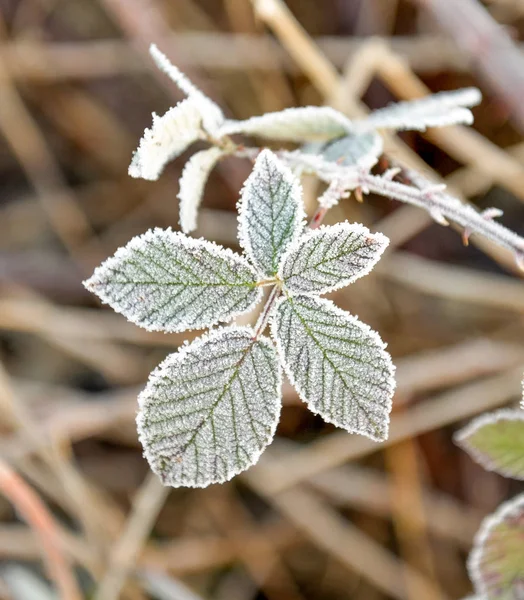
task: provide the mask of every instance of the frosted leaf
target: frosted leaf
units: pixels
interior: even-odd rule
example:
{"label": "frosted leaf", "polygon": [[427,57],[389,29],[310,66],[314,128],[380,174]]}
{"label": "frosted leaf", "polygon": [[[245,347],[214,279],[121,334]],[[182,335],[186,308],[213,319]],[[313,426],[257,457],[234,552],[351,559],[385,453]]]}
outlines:
{"label": "frosted leaf", "polygon": [[201,239],[194,239],[170,230],[155,229],[133,239],[96,269],[92,277],[84,283],[87,289],[98,295],[101,300],[136,324],[148,330],[172,332],[209,327],[219,322],[228,321],[237,315],[250,310],[260,299],[261,293],[256,284],[256,273],[244,258],[225,248]]}
{"label": "frosted leaf", "polygon": [[209,133],[213,135],[218,132],[218,128],[224,123],[225,118],[220,107],[204,94],[174,65],[169,60],[153,43],[150,47],[150,53],[159,69],[171,78],[173,82],[177,85],[198,108],[204,127]]}
{"label": "frosted leaf", "polygon": [[303,232],[305,215],[302,201],[300,184],[287,167],[269,150],[264,150],[258,156],[253,171],[245,183],[238,206],[239,216],[239,236],[240,242],[250,260],[263,275],[270,277],[276,274],[282,256],[288,247]]}
{"label": "frosted leaf", "polygon": [[351,121],[342,114],[329,107],[308,106],[300,108],[289,108],[279,112],[268,113],[242,121],[227,121],[220,131],[220,135],[229,135],[239,133],[258,136],[270,139],[299,142],[329,139],[347,134],[353,130]]}
{"label": "frosted leaf", "polygon": [[144,453],[153,471],[159,475],[165,485],[199,487],[226,481],[256,463],[260,455],[273,438],[279,418],[281,403],[281,371],[275,348],[268,338],[255,339],[252,329],[231,327],[217,330],[196,340],[170,356],[151,374],[146,388],[139,397],[138,430]]}
{"label": "frosted leaf", "polygon": [[307,151],[321,156],[325,161],[336,163],[340,166],[359,166],[368,168],[372,168],[377,162],[383,151],[383,140],[381,136],[373,130],[365,133],[350,135],[335,139],[323,144],[312,145],[308,148],[306,147]]}
{"label": "frosted leaf", "polygon": [[456,435],[455,439],[460,446],[470,454],[472,458],[488,470],[497,472],[507,477],[524,480],[524,412],[514,410],[505,409],[486,414],[474,420]]}
{"label": "frosted leaf", "polygon": [[153,113],[153,123],[151,129],[146,129],[138,147],[134,154],[129,169],[129,175],[135,178],[143,178],[149,180],[157,180],[165,165],[183,152],[194,142],[202,136],[201,123],[201,116],[198,108],[193,100],[185,99],[176,106],[170,109],[161,117]]}
{"label": "frosted leaf", "polygon": [[301,397],[312,411],[321,415],[323,419],[345,429],[350,432],[365,435],[376,441],[387,440],[390,412],[395,385],[394,378],[394,366],[379,335],[355,317],[339,309],[331,301],[305,296],[297,296],[281,300],[273,316],[271,327],[287,375]]}
{"label": "frosted leaf", "polygon": [[491,600],[518,600],[524,597],[524,493],[501,505],[494,514],[486,518],[475,538],[474,547],[469,557],[468,564],[468,570],[477,594],[483,598]]}
{"label": "frosted leaf", "polygon": [[468,107],[478,105],[482,98],[480,91],[474,87],[459,90],[434,94],[418,100],[397,103],[376,111],[366,118],[355,123],[355,130],[360,131],[367,131],[376,129],[411,130],[417,130],[422,131],[429,127],[439,127],[457,124],[471,125],[474,117]]}
{"label": "frosted leaf", "polygon": [[195,153],[188,161],[185,166],[179,183],[180,187],[178,197],[180,201],[180,224],[183,232],[189,233],[195,230],[197,226],[197,215],[207,180],[211,172],[216,164],[225,153],[219,148],[212,147],[205,150]]}
{"label": "frosted leaf", "polygon": [[320,155],[308,153],[296,150],[297,151],[280,151],[278,154],[279,158],[297,175],[304,173],[313,173],[321,180],[328,182],[338,179],[345,178],[352,167],[345,167],[332,162],[328,162]]}
{"label": "frosted leaf", "polygon": [[372,233],[362,225],[343,222],[332,226],[322,226],[318,229],[309,231],[290,247],[283,259],[278,274],[289,292],[296,294],[324,294],[348,285],[364,275],[368,274],[378,261],[389,243],[388,239],[380,233]]}

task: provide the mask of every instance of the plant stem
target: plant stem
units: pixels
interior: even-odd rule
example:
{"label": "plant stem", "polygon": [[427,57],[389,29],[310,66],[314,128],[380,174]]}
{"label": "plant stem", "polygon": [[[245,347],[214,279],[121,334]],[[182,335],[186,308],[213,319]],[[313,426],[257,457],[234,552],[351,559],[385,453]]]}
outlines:
{"label": "plant stem", "polygon": [[270,294],[259,317],[255,326],[255,334],[254,338],[257,339],[261,336],[267,325],[269,320],[271,311],[273,307],[280,295],[282,290],[279,286],[275,285]]}

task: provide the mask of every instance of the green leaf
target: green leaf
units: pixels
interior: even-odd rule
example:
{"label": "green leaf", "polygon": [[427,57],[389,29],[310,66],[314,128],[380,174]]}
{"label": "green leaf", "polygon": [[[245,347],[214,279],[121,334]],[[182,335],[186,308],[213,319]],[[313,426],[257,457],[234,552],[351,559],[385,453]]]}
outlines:
{"label": "green leaf", "polygon": [[228,321],[237,315],[250,310],[260,299],[261,293],[256,285],[257,275],[246,260],[230,250],[200,239],[194,239],[170,230],[155,229],[133,239],[95,270],[93,276],[83,284],[104,302],[136,324],[149,330],[171,332],[208,327],[220,322]]}
{"label": "green leaf", "polygon": [[378,261],[388,244],[388,239],[380,233],[372,233],[363,225],[344,222],[333,226],[323,226],[304,235],[291,247],[283,258],[278,274],[289,292],[299,294],[323,294],[343,287],[368,274]]}
{"label": "green leaf", "polygon": [[272,277],[277,273],[281,257],[290,245],[303,232],[305,215],[302,202],[300,185],[289,169],[279,161],[275,155],[268,150],[264,150],[258,157],[253,170],[245,184],[238,207],[239,213],[239,240],[247,256],[263,276]]}
{"label": "green leaf", "polygon": [[383,343],[377,333],[351,315],[339,309],[328,300],[304,296],[284,298],[277,306],[272,322],[272,331],[288,377],[310,409],[319,414],[327,421],[354,433],[365,435],[376,441],[387,440],[389,417],[395,384],[394,379],[394,367]]}
{"label": "green leaf", "polygon": [[524,493],[506,503],[502,504],[494,514],[485,519],[475,539],[474,547],[468,561],[468,570],[476,592],[482,598],[488,600],[517,600],[524,597]]}
{"label": "green leaf", "polygon": [[352,134],[337,138],[323,144],[312,144],[303,149],[307,152],[322,156],[324,161],[336,163],[340,166],[352,166],[359,165],[372,167],[376,163],[383,150],[383,141],[381,136],[373,131],[360,134]]}
{"label": "green leaf", "polygon": [[470,454],[472,458],[489,471],[494,471],[507,477],[524,480],[524,412],[513,410],[505,409],[491,413],[486,414],[474,420],[456,435],[455,439],[460,446]]}
{"label": "green leaf", "polygon": [[196,340],[176,353],[169,356],[151,375],[146,388],[139,398],[138,430],[145,455],[153,471],[159,475],[164,484],[174,486],[205,487],[210,484],[224,482],[256,463],[260,455],[273,438],[279,417],[281,404],[281,375],[279,362],[273,344],[266,338],[255,340],[252,329],[235,327],[217,330]]}
{"label": "green leaf", "polygon": [[299,142],[329,139],[345,135],[352,130],[352,122],[341,113],[329,107],[308,106],[299,108],[290,108],[277,112],[269,113],[242,121],[227,121],[219,132],[219,136],[239,133],[277,140],[283,140]]}

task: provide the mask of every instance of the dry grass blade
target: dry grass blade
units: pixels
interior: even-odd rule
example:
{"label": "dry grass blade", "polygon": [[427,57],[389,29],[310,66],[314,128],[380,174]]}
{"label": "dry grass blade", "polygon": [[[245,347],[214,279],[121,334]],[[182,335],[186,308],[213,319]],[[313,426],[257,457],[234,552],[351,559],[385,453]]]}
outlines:
{"label": "dry grass blade", "polygon": [[62,544],[54,519],[40,499],[14,471],[0,458],[0,488],[2,492],[13,504],[39,537],[47,561],[50,574],[53,579],[62,600],[81,600],[82,596],[70,565],[64,554]]}
{"label": "dry grass blade", "polygon": [[128,576],[135,566],[135,562],[153,526],[169,492],[169,488],[163,486],[155,474],[150,473],[138,491],[135,497],[131,514],[119,539],[115,544],[110,554],[106,573],[101,580],[95,595],[95,600],[117,600]]}

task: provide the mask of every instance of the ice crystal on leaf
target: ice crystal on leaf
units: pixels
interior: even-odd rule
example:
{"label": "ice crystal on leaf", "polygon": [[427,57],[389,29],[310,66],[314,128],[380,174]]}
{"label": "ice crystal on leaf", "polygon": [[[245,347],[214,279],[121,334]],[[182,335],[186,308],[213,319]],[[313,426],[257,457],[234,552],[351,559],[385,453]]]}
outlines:
{"label": "ice crystal on leaf", "polygon": [[468,570],[476,592],[482,598],[488,600],[516,600],[524,597],[524,493],[501,505],[494,514],[485,519],[475,539],[474,546],[468,561]]}
{"label": "ice crystal on leaf", "polygon": [[363,225],[344,222],[331,226],[322,226],[305,234],[291,247],[283,258],[278,274],[288,291],[294,294],[323,294],[348,285],[371,271],[390,242],[385,236],[379,233],[373,234]]}
{"label": "ice crystal on leaf", "polygon": [[180,188],[178,196],[180,203],[180,224],[181,228],[184,233],[189,233],[195,230],[197,226],[197,215],[207,180],[216,163],[224,156],[225,152],[215,146],[196,153],[189,159],[184,168],[179,184]]}
{"label": "ice crystal on leaf", "polygon": [[197,106],[193,100],[185,99],[176,106],[168,110],[163,116],[153,115],[153,124],[151,129],[146,129],[139,146],[135,152],[129,170],[129,175],[136,178],[143,178],[149,180],[157,180],[165,165],[183,152],[202,135],[201,125],[201,115]]}
{"label": "ice crystal on leaf", "polygon": [[480,103],[482,97],[480,91],[475,88],[467,88],[459,90],[439,93],[417,100],[397,103],[382,109],[375,111],[365,119],[354,123],[355,131],[366,131],[378,129],[409,130],[424,130],[429,127],[440,127],[457,124],[471,125],[473,121],[473,116],[469,108]]}
{"label": "ice crystal on leaf", "polygon": [[228,135],[240,133],[278,140],[301,142],[329,139],[346,135],[353,130],[352,123],[341,113],[329,107],[308,106],[299,108],[289,108],[279,112],[268,113],[242,121],[227,121],[220,131],[219,135]]}
{"label": "ice crystal on leaf", "polygon": [[455,438],[458,444],[471,455],[471,457],[488,470],[497,472],[507,477],[524,480],[524,412],[516,410],[503,409],[492,413],[483,415],[474,420],[466,427],[457,434]]}
{"label": "ice crystal on leaf", "polygon": [[113,308],[134,323],[149,330],[172,332],[209,327],[219,322],[227,321],[238,315],[251,309],[260,299],[260,289],[256,287],[256,273],[243,257],[213,243],[199,239],[194,239],[170,230],[155,229],[133,239],[94,271],[93,276],[85,282],[85,286]]}
{"label": "ice crystal on leaf", "polygon": [[265,150],[258,156],[254,169],[244,185],[238,207],[239,211],[239,239],[248,257],[262,274],[269,277],[276,274],[282,256],[289,246],[303,232],[305,215],[303,207],[301,188],[298,181],[287,167],[269,150]]}
{"label": "ice crystal on leaf", "polygon": [[147,386],[139,398],[138,428],[145,455],[153,469],[166,485],[179,486],[204,487],[210,484],[224,482],[253,465],[273,438],[280,414],[281,400],[281,379],[280,366],[273,343],[263,337],[255,340],[253,330],[233,327],[218,330],[197,340],[168,357],[151,375]]}
{"label": "ice crystal on leaf", "polygon": [[348,313],[338,308],[329,300],[303,296],[293,296],[280,301],[273,316],[272,331],[287,375],[308,407],[327,421],[354,433],[365,435],[378,442],[387,439],[389,417],[394,389],[394,367],[382,341],[377,333]]}

